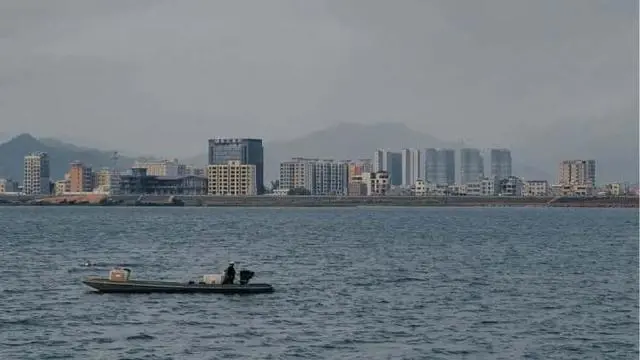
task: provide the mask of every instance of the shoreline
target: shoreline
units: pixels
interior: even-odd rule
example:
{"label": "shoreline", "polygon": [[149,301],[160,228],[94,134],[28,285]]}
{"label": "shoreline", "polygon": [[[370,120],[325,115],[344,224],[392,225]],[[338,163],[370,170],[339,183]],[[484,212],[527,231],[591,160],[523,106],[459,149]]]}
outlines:
{"label": "shoreline", "polygon": [[187,196],[151,195],[142,197],[137,195],[74,195],[41,197],[31,196],[0,195],[0,207],[31,206],[88,206],[151,207],[310,207],[368,207],[372,206],[423,207],[560,207],[603,208],[639,208],[639,196],[599,197],[506,197],[434,196],[430,197],[392,196],[369,197],[327,196],[206,196]]}

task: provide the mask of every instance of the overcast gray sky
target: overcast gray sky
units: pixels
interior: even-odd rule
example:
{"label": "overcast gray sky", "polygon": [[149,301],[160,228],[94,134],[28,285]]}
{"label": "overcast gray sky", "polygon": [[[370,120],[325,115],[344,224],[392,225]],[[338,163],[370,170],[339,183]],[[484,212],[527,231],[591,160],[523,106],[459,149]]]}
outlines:
{"label": "overcast gray sky", "polygon": [[341,122],[373,123],[393,120],[446,140],[468,139],[485,144],[511,143],[507,136],[522,136],[528,128],[570,121],[606,121],[607,114],[637,108],[638,55],[637,0],[434,0],[232,1],[194,0],[176,1],[4,0],[0,2],[0,131],[80,139],[86,144],[93,143],[138,152],[185,156],[204,151],[209,136],[249,136],[276,139],[291,138]]}

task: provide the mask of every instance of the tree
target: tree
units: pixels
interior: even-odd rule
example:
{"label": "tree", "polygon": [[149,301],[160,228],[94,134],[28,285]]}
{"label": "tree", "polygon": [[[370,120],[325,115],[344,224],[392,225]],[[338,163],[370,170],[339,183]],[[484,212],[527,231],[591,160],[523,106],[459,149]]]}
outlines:
{"label": "tree", "polygon": [[311,193],[308,189],[302,188],[294,188],[289,190],[287,194],[288,195],[303,195],[303,196],[307,195],[311,195]]}

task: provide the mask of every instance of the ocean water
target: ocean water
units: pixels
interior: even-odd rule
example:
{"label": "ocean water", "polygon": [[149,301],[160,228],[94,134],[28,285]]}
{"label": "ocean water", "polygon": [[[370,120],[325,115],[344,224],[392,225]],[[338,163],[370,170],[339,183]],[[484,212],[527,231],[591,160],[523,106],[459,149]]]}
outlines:
{"label": "ocean water", "polygon": [[[526,359],[638,359],[638,209],[474,208],[362,208],[319,209],[189,208],[80,208],[0,207],[0,359]],[[221,271],[231,257],[241,267],[256,271],[254,282],[273,283],[276,293],[247,296],[152,294],[125,295],[95,294],[79,281],[87,275],[106,275],[112,266],[125,264],[132,268],[134,278],[186,280]],[[82,267],[86,259],[97,263],[96,267]]]}

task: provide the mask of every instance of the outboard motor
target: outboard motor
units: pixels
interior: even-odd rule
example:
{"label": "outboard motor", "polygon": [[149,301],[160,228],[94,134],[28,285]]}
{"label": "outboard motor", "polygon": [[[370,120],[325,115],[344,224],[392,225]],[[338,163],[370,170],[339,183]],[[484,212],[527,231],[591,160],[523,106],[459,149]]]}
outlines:
{"label": "outboard motor", "polygon": [[248,284],[249,280],[254,277],[254,272],[249,270],[241,270],[239,274],[239,279],[240,285],[244,285]]}

